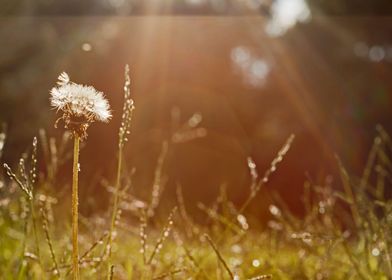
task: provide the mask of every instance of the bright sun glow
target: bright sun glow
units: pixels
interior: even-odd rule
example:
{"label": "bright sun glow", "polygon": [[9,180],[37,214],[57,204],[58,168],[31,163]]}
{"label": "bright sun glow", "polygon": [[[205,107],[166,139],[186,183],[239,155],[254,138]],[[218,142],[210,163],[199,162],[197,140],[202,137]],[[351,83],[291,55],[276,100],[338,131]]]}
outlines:
{"label": "bright sun glow", "polygon": [[280,36],[284,34],[288,29],[292,27],[298,22],[304,22],[310,19],[311,15],[310,9],[304,0],[276,0],[272,5],[271,11],[272,13],[272,18],[269,22],[266,27],[266,31],[269,35],[274,36]]}

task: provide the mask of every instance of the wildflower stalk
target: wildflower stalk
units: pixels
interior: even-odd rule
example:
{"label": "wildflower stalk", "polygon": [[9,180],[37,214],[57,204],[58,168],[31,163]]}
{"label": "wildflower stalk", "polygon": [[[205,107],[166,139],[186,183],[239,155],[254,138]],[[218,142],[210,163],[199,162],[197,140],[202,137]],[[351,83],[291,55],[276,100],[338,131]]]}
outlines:
{"label": "wildflower stalk", "polygon": [[31,197],[30,201],[30,205],[32,218],[33,228],[33,232],[35,240],[36,245],[36,249],[39,261],[41,261],[40,251],[38,238],[37,221],[35,212],[34,199],[35,199],[34,192],[34,185],[36,181],[36,175],[37,153],[37,139],[38,138],[34,137],[32,147],[31,160],[30,173],[27,181],[30,186]]}
{"label": "wildflower stalk", "polygon": [[204,236],[208,242],[210,246],[211,246],[215,253],[218,258],[219,262],[223,265],[227,273],[230,277],[230,279],[235,279],[234,275],[230,269],[227,263],[224,259],[220,252],[219,251],[217,247],[212,240],[208,234],[204,234]]}
{"label": "wildflower stalk", "polygon": [[31,214],[33,230],[34,240],[35,238],[36,252],[39,260],[39,262],[41,258],[40,253],[40,249],[39,245],[38,236],[37,231],[38,233],[37,227],[35,209],[33,201],[33,199],[30,199],[29,201]]}
{"label": "wildflower stalk", "polygon": [[177,209],[177,207],[174,207],[170,213],[166,224],[163,229],[159,238],[156,243],[152,252],[146,264],[149,265],[151,264],[154,259],[155,256],[159,253],[162,248],[164,242],[165,242],[171,231],[173,226],[173,222],[174,214],[176,213]]}
{"label": "wildflower stalk", "polygon": [[279,151],[277,155],[272,162],[271,161],[270,167],[264,174],[263,178],[257,183],[256,182],[254,177],[256,175],[252,173],[256,172],[252,170],[254,163],[255,162],[249,162],[249,160],[248,159],[248,164],[251,169],[252,180],[252,185],[251,192],[246,201],[243,203],[238,212],[240,214],[242,214],[253,200],[254,199],[261,188],[263,186],[269,181],[271,175],[276,171],[277,167],[277,166],[283,159],[283,158],[287,153],[288,152],[295,137],[294,134],[291,134],[282,147]]}
{"label": "wildflower stalk", "polygon": [[362,219],[359,210],[357,198],[354,194],[352,188],[349,175],[343,164],[338,156],[336,156],[339,165],[339,169],[344,191],[348,199],[350,208],[356,228],[360,228],[362,224]]}
{"label": "wildflower stalk", "polygon": [[73,267],[73,280],[79,280],[79,270],[78,235],[78,183],[79,161],[79,147],[80,139],[79,135],[75,134],[74,137],[74,143],[73,166],[73,171],[72,194],[72,239],[73,249],[72,253]]}
{"label": "wildflower stalk", "polygon": [[[41,266],[41,261],[39,243],[38,237],[37,220],[35,212],[35,208],[34,203],[35,199],[34,192],[34,186],[36,178],[36,166],[37,158],[36,160],[37,150],[37,139],[35,136],[33,140],[32,150],[30,172],[29,170],[30,177],[26,173],[26,169],[25,164],[23,156],[19,162],[19,170],[20,176],[17,176],[5,162],[3,166],[4,167],[8,176],[17,183],[17,184],[27,197],[28,201],[29,201],[30,215],[32,222],[32,227],[38,260]],[[27,229],[27,223],[26,225],[26,231]]]}
{"label": "wildflower stalk", "polygon": [[51,257],[54,267],[54,269],[53,274],[54,274],[56,278],[60,278],[60,272],[56,258],[54,251],[53,244],[50,236],[49,229],[49,222],[47,214],[47,206],[46,206],[44,201],[42,200],[40,201],[41,205],[40,210],[41,214],[43,227],[47,244],[49,248]]}
{"label": "wildflower stalk", "polygon": [[112,275],[112,249],[113,233],[115,229],[116,215],[118,209],[118,205],[120,188],[121,177],[122,161],[122,155],[123,147],[121,144],[119,147],[118,155],[117,170],[116,181],[116,185],[114,195],[113,209],[112,212],[110,228],[108,238],[108,260],[107,264],[108,272],[108,279],[111,279]]}
{"label": "wildflower stalk", "polygon": [[129,133],[129,131],[132,115],[134,108],[134,103],[130,95],[130,85],[129,66],[126,64],[124,78],[125,76],[124,94],[124,98],[123,111],[121,125],[119,129],[119,135],[118,156],[117,167],[116,182],[114,196],[113,201],[113,205],[110,228],[108,236],[107,250],[107,254],[108,259],[107,264],[107,278],[110,279],[113,277],[112,252],[113,234],[115,230],[116,218],[118,211],[119,197],[121,181],[121,176],[123,157],[123,150],[126,142],[128,141],[127,136]]}

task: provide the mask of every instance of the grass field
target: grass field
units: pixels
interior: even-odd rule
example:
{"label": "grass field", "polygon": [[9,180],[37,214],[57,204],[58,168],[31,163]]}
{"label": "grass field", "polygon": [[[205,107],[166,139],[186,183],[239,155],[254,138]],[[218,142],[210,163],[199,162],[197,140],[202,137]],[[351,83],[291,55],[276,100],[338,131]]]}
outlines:
{"label": "grass field", "polygon": [[[257,193],[268,183],[270,176],[286,176],[279,173],[279,164],[289,150],[294,137],[290,137],[272,161],[270,167],[263,175],[259,175],[253,161],[249,157],[248,164],[252,183],[247,191],[249,195],[243,205],[233,205],[223,187],[212,205],[197,204],[205,218],[203,223],[195,222],[182,195],[182,189],[178,185],[174,205],[166,209],[161,206],[161,196],[162,166],[168,144],[164,144],[157,165],[150,199],[139,200],[133,191],[139,187],[132,184],[133,170],[125,170],[122,165],[122,156],[127,146],[126,141],[134,107],[129,92],[129,81],[126,74],[125,97],[122,121],[119,131],[118,160],[116,180],[106,184],[107,195],[112,196],[110,208],[103,211],[97,207],[97,212],[88,217],[79,215],[78,244],[79,253],[80,279],[314,279],[392,279],[391,241],[392,217],[392,204],[389,198],[392,179],[392,141],[382,127],[377,127],[377,133],[362,174],[349,174],[338,158],[336,163],[340,170],[341,180],[333,184],[327,177],[324,183],[304,182],[304,199],[305,217],[296,217],[278,196],[270,193],[273,203],[268,207],[273,218],[264,226],[247,211],[249,204],[258,200]],[[0,182],[0,279],[75,279],[71,219],[75,212],[61,204],[53,191],[60,162],[72,164],[72,141],[76,141],[75,133],[65,133],[63,138],[56,141],[42,130],[26,154],[22,155],[18,166],[10,167],[5,163]],[[0,152],[6,139],[6,132],[0,134]],[[45,173],[37,169],[38,162],[45,162]],[[189,130],[194,130],[198,123],[193,123]]]}

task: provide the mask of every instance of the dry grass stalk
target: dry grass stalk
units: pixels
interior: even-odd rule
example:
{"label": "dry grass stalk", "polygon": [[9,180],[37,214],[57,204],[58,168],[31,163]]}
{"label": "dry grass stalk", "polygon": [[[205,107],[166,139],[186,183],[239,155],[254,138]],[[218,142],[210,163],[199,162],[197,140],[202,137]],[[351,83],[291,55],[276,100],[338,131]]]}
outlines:
{"label": "dry grass stalk", "polygon": [[[196,278],[199,274],[203,274],[203,278],[206,279],[211,279],[207,273],[201,266],[198,261],[194,258],[188,249],[184,246],[183,247],[184,251],[187,258],[190,262],[193,267],[197,270],[195,274]],[[197,277],[196,279],[198,279]]]}
{"label": "dry grass stalk", "polygon": [[204,236],[214,251],[220,262],[224,267],[227,273],[230,277],[230,279],[235,279],[234,275],[231,271],[227,263],[224,259],[220,252],[219,251],[217,247],[212,240],[208,234],[204,234]]}
{"label": "dry grass stalk", "polygon": [[[289,150],[295,137],[292,133],[285,143],[279,151],[277,155],[272,161],[270,165],[269,169],[267,169],[263,176],[256,185],[252,185],[251,191],[249,196],[245,202],[244,202],[239,211],[239,214],[243,213],[243,212],[258,193],[262,186],[268,182],[271,175],[277,170],[277,166],[283,159]],[[253,172],[252,169],[253,169],[257,168],[256,167],[253,161],[249,166],[249,162],[248,164],[249,168],[251,169],[251,174]],[[252,182],[254,179],[255,174],[251,175],[252,177]]]}
{"label": "dry grass stalk", "polygon": [[182,272],[186,271],[186,268],[179,268],[181,269],[176,269],[168,272],[166,273],[162,273],[162,274],[157,276],[152,279],[154,280],[165,279],[171,277],[169,278],[173,278],[173,276]]}
{"label": "dry grass stalk", "polygon": [[147,226],[147,217],[145,212],[143,208],[141,211],[140,218],[140,233],[139,231],[140,239],[140,246],[141,244],[140,253],[142,254],[143,262],[145,265],[147,262],[147,236],[146,232]]}
{"label": "dry grass stalk", "polygon": [[153,217],[155,213],[155,209],[158,207],[160,199],[162,192],[163,185],[162,174],[163,167],[168,151],[169,146],[167,141],[164,141],[162,144],[160,155],[159,155],[156,168],[155,169],[154,178],[151,196],[151,200],[149,204],[149,206],[147,210],[147,214],[149,218]]}
{"label": "dry grass stalk", "polygon": [[177,184],[176,194],[177,196],[177,201],[180,215],[184,223],[185,227],[184,227],[188,237],[191,238],[196,234],[197,234],[199,230],[198,229],[195,225],[191,218],[188,214],[186,209],[185,202],[183,195],[182,188],[180,184]]}
{"label": "dry grass stalk", "polygon": [[81,254],[80,261],[81,262],[83,262],[86,258],[90,256],[90,255],[99,244],[100,246],[107,237],[108,236],[108,232],[106,232],[99,237],[101,238],[99,238],[91,245],[89,249],[88,248],[82,256]]}
{"label": "dry grass stalk", "polygon": [[131,132],[129,131],[134,107],[134,103],[131,97],[130,92],[130,85],[129,66],[126,64],[125,69],[124,100],[123,110],[121,124],[119,130],[119,138],[117,170],[115,190],[114,194],[111,221],[108,238],[108,263],[107,261],[108,278],[110,278],[112,265],[112,251],[113,233],[115,229],[116,217],[118,212],[119,202],[119,195],[121,182],[121,178],[123,155],[123,149],[125,144],[128,140],[127,135]]}
{"label": "dry grass stalk", "polygon": [[239,234],[240,235],[244,233],[243,229],[240,227],[235,223],[230,220],[230,218],[220,214],[215,210],[207,207],[203,204],[202,203],[198,203],[197,205],[199,209],[206,213],[211,219],[225,226],[225,228],[232,230],[235,234]]}
{"label": "dry grass stalk", "polygon": [[257,280],[268,279],[272,279],[272,275],[261,275],[247,279],[250,280]]}
{"label": "dry grass stalk", "polygon": [[30,176],[27,175],[24,158],[22,157],[19,162],[19,178],[5,162],[3,166],[5,169],[8,176],[17,183],[17,184],[27,197],[29,202],[31,218],[32,220],[34,239],[35,239],[36,251],[39,261],[40,259],[40,249],[39,245],[37,225],[35,212],[34,197],[34,185],[36,178],[37,149],[37,138],[34,136],[32,146],[31,160],[29,174]]}
{"label": "dry grass stalk", "polygon": [[40,210],[42,221],[43,228],[45,235],[46,241],[48,245],[50,252],[51,257],[54,267],[53,273],[56,277],[60,278],[61,277],[60,272],[56,258],[56,256],[54,250],[53,244],[49,231],[49,223],[47,213],[47,209],[44,201],[40,200]]}
{"label": "dry grass stalk", "polygon": [[11,179],[15,181],[22,191],[25,193],[29,200],[31,200],[33,195],[30,189],[23,183],[22,182],[19,178],[5,162],[3,165],[5,169],[7,174]]}
{"label": "dry grass stalk", "polygon": [[0,159],[2,156],[3,150],[5,145],[6,139],[6,125],[4,124],[2,124],[1,127],[2,128],[0,134]]}
{"label": "dry grass stalk", "polygon": [[165,241],[168,237],[173,226],[173,221],[174,215],[177,210],[177,207],[173,208],[169,215],[168,219],[166,224],[161,232],[160,236],[157,241],[154,247],[149,259],[148,258],[147,264],[151,264],[154,258],[160,251]]}

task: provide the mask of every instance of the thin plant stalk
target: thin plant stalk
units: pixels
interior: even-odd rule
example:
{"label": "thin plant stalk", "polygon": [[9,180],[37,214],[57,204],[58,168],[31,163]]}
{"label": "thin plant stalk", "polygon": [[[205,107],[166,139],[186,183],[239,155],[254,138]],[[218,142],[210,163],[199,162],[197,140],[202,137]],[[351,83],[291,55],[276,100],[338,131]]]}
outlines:
{"label": "thin plant stalk", "polygon": [[264,174],[263,178],[257,183],[256,184],[256,179],[252,178],[253,179],[251,192],[246,201],[243,203],[238,212],[240,214],[242,214],[253,200],[256,196],[259,191],[269,180],[271,175],[276,171],[277,167],[277,166],[283,159],[283,158],[287,153],[288,152],[295,137],[294,134],[291,134],[283,146],[279,151],[277,155],[273,160],[270,165],[270,167]]}
{"label": "thin plant stalk", "polygon": [[212,240],[209,235],[205,234],[204,235],[204,236],[208,242],[210,246],[211,246],[215,253],[218,258],[219,262],[223,265],[227,273],[230,277],[230,279],[235,279],[234,275],[230,269],[227,263]]}
{"label": "thin plant stalk", "polygon": [[47,243],[49,247],[50,253],[54,266],[54,276],[55,274],[56,278],[60,278],[60,272],[59,268],[54,251],[53,244],[50,236],[49,229],[49,222],[48,217],[46,211],[47,211],[47,207],[45,204],[45,202],[41,201],[41,208],[40,208],[42,220],[43,227]]}
{"label": "thin plant stalk", "polygon": [[74,145],[73,172],[72,195],[72,239],[73,249],[72,253],[73,273],[73,280],[79,280],[79,267],[78,232],[78,183],[79,161],[79,150],[80,136],[75,133],[74,136]]}
{"label": "thin plant stalk", "polygon": [[116,183],[114,195],[113,210],[111,220],[110,228],[108,238],[108,260],[107,264],[108,274],[108,278],[109,280],[112,274],[111,272],[112,270],[112,247],[113,233],[115,229],[116,215],[118,208],[119,196],[121,180],[122,158],[123,150],[123,146],[119,144],[118,157],[117,168]]}
{"label": "thin plant stalk", "polygon": [[36,249],[39,262],[41,263],[40,249],[39,246],[37,224],[37,220],[35,212],[34,199],[35,201],[34,189],[34,185],[36,178],[36,174],[37,152],[37,139],[38,138],[34,137],[32,147],[31,160],[30,175],[26,181],[27,185],[30,185],[31,199],[29,200],[30,204],[32,219],[33,228],[33,232],[35,240],[36,245]]}
{"label": "thin plant stalk", "polygon": [[41,262],[40,250],[39,246],[37,225],[36,220],[35,209],[33,201],[33,198],[29,200],[30,209],[31,213],[32,222],[34,239],[35,239],[36,251],[38,258],[39,262]]}
{"label": "thin plant stalk", "polygon": [[123,108],[122,120],[119,132],[118,160],[117,165],[116,183],[114,195],[113,208],[112,212],[111,221],[106,250],[108,255],[107,268],[107,274],[109,279],[113,276],[112,261],[112,251],[113,233],[115,229],[116,219],[118,211],[119,197],[121,181],[122,161],[123,153],[123,149],[127,140],[128,142],[127,135],[129,134],[129,130],[132,114],[134,108],[133,101],[130,96],[130,87],[129,66],[126,64],[125,69],[124,101]]}

